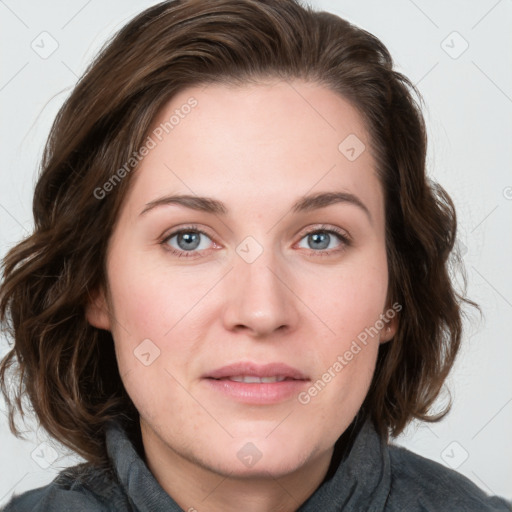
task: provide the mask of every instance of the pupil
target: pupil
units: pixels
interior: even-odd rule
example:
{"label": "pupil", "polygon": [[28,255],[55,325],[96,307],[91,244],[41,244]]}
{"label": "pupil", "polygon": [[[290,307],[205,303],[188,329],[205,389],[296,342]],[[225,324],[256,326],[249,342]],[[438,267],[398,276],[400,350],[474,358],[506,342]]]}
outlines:
{"label": "pupil", "polygon": [[330,235],[327,233],[317,233],[310,235],[312,240],[314,244],[320,244],[318,245],[312,245],[310,242],[309,246],[312,248],[320,249],[324,249],[328,247],[330,239]]}
{"label": "pupil", "polygon": [[[187,250],[192,250],[196,249],[199,244],[199,233],[188,232],[182,233],[178,235],[178,244],[182,249]],[[179,243],[183,241],[183,244]]]}

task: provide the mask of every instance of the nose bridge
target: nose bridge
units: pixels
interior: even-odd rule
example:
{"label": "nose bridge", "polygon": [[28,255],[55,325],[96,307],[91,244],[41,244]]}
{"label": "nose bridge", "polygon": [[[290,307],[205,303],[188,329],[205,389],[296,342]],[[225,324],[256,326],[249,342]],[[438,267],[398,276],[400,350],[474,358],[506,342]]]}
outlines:
{"label": "nose bridge", "polygon": [[227,294],[227,302],[224,321],[229,329],[246,327],[256,335],[268,334],[285,326],[289,328],[293,327],[298,318],[297,312],[293,300],[293,295],[283,281],[287,280],[285,270],[278,257],[270,247],[263,247],[254,240],[249,237],[238,246],[233,269],[230,273]]}

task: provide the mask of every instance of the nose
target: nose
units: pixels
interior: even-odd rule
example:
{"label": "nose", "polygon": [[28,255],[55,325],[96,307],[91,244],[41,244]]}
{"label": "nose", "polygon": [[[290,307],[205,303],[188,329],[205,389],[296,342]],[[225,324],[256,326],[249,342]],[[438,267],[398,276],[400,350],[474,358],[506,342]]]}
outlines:
{"label": "nose", "polygon": [[223,311],[223,319],[224,327],[231,331],[245,331],[253,337],[258,338],[266,337],[278,331],[288,332],[296,328],[299,318],[297,299],[293,292],[293,278],[283,265],[278,265],[276,258],[271,255],[269,251],[264,251],[254,262],[249,263],[237,256],[234,263],[234,267],[228,275],[224,284],[226,300]]}

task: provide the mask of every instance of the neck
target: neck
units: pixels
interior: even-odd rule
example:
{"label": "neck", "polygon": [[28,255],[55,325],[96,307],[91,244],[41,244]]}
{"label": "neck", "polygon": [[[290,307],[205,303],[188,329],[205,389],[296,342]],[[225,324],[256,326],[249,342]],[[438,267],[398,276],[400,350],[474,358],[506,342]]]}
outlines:
{"label": "neck", "polygon": [[146,463],[160,485],[185,512],[238,512],[242,504],[244,512],[295,512],[311,496],[322,483],[328,473],[334,448],[317,455],[291,473],[278,477],[274,476],[269,473],[247,476],[235,476],[229,473],[223,473],[197,460],[191,460],[173,450],[152,431],[141,423],[141,430]]}

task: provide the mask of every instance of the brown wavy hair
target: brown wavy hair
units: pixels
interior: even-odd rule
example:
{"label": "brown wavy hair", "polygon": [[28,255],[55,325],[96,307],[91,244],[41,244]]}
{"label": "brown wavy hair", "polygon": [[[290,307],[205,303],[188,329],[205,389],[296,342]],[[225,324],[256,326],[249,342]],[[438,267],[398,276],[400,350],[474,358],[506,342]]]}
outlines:
{"label": "brown wavy hair", "polygon": [[136,430],[139,416],[125,390],[118,372],[111,333],[89,325],[84,312],[96,289],[108,286],[105,268],[106,250],[120,206],[135,171],[128,174],[102,199],[97,192],[141,146],[157,113],[178,92],[191,85],[259,83],[267,78],[285,80],[302,79],[323,85],[344,97],[357,108],[368,129],[385,200],[386,240],[389,274],[389,300],[403,306],[394,340],[380,346],[375,374],[360,415],[371,418],[382,436],[398,435],[412,418],[434,421],[446,414],[429,415],[458,351],[462,333],[462,302],[476,305],[453,288],[449,269],[453,262],[466,278],[455,248],[456,220],[455,208],[445,189],[426,178],[426,131],[421,111],[422,97],[407,78],[393,69],[391,54],[376,37],[333,14],[317,11],[294,0],[180,0],[164,2],[147,9],[122,28],[107,44],[85,72],[55,118],[45,149],[33,200],[34,232],[9,251],[3,261],[3,278],[0,290],[0,322],[14,343],[0,366],[0,385],[8,405],[10,428],[18,436],[16,414],[25,415],[27,398],[41,425],[54,437],[92,463],[106,464],[104,425],[113,418]]}

